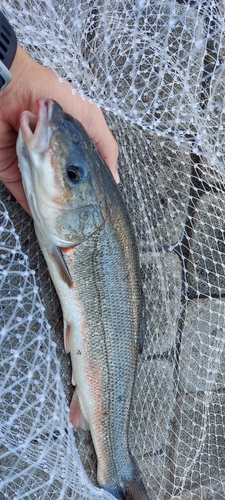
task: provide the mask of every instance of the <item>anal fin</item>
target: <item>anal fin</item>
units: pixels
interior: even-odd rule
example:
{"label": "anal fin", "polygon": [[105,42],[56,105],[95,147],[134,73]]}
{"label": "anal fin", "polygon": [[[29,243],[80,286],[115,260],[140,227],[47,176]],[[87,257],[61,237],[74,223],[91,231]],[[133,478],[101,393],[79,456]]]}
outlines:
{"label": "anal fin", "polygon": [[76,391],[75,389],[70,405],[70,413],[69,417],[70,421],[72,424],[74,429],[80,428],[84,430],[89,430],[89,425],[82,413],[78,396]]}

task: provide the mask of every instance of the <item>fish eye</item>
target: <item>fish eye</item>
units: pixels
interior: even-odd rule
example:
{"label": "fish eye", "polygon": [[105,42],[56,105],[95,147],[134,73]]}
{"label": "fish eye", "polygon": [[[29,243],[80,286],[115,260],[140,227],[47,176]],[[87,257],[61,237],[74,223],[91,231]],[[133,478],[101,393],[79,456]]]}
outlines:
{"label": "fish eye", "polygon": [[72,164],[72,165],[67,166],[67,174],[69,178],[70,181],[75,184],[79,183],[82,179],[81,171],[79,167],[76,165]]}

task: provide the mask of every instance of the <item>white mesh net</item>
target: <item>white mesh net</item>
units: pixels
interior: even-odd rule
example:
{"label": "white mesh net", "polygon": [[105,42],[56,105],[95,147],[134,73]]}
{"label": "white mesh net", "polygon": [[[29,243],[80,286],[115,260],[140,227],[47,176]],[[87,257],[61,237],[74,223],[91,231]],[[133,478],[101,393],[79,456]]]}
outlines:
{"label": "white mesh net", "polygon": [[[225,357],[224,351],[225,331],[225,199],[224,166],[225,0],[137,0],[109,2],[105,0],[38,0],[2,1],[1,7],[15,29],[19,42],[35,59],[57,71],[62,80],[69,79],[82,95],[101,106],[120,147],[120,171],[123,193],[137,234],[147,308],[148,327],[144,351],[140,357],[131,418],[130,437],[131,449],[140,467],[151,499],[222,500],[225,495]],[[70,361],[63,348],[61,310],[35,237],[32,222],[6,190],[1,186],[0,222],[0,306],[1,377],[0,404],[0,499],[108,499],[112,497],[96,487],[96,460],[89,432],[78,430],[75,435],[68,423],[68,405],[72,391]]]}

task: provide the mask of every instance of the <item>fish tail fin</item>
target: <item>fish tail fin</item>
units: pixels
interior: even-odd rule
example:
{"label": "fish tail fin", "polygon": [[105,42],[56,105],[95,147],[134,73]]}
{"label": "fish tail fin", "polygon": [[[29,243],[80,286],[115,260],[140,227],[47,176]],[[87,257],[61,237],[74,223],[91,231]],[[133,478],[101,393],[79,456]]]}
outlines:
{"label": "fish tail fin", "polygon": [[104,489],[112,495],[115,499],[120,500],[150,500],[146,489],[141,477],[141,473],[137,463],[130,454],[130,465],[129,469],[130,469],[129,479],[124,477],[122,485],[117,485],[113,486],[105,485]]}
{"label": "fish tail fin", "polygon": [[127,486],[125,490],[125,494],[124,496],[125,500],[149,500],[149,497],[144,484],[142,480],[139,478],[137,481],[133,482],[128,485]]}
{"label": "fish tail fin", "polygon": [[137,481],[131,482],[124,487],[125,488],[115,487],[105,487],[104,489],[112,495],[113,495],[115,499],[120,500],[149,500],[149,497],[143,482],[140,478]]}
{"label": "fish tail fin", "polygon": [[115,499],[120,500],[124,500],[125,497],[124,496],[123,492],[124,490],[118,487],[104,487],[104,490],[112,495]]}

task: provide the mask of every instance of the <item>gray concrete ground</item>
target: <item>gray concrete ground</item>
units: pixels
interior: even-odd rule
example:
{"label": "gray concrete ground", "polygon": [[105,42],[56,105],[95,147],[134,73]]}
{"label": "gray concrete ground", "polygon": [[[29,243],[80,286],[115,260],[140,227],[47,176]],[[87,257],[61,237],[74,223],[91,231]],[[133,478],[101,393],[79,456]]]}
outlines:
{"label": "gray concrete ground", "polygon": [[[200,82],[205,66],[203,48],[196,50],[194,58],[188,62],[189,92],[183,93],[184,72],[188,69],[180,66],[175,83],[170,72],[164,74],[167,85],[160,87],[159,105],[155,110],[149,109],[146,103],[154,101],[154,94],[159,85],[158,68],[163,56],[169,67],[175,57],[183,61],[183,46],[180,42],[183,34],[181,27],[173,30],[167,43],[171,50],[169,59],[165,51],[163,32],[161,38],[147,55],[147,64],[142,66],[143,75],[151,67],[156,84],[148,87],[140,102],[139,113],[144,124],[156,120],[163,134],[172,125],[176,140],[145,131],[108,113],[106,118],[120,146],[120,171],[122,182],[122,190],[136,233],[139,246],[148,322],[144,350],[140,357],[131,418],[130,435],[131,450],[138,462],[151,499],[164,500],[222,500],[225,496],[225,416],[225,357],[224,353],[225,331],[225,243],[225,201],[224,166],[220,157],[214,158],[224,141],[224,93],[223,74],[212,82],[206,79],[196,90],[196,81]],[[31,222],[14,201],[3,189],[2,196],[20,237],[23,251],[28,255],[31,267],[35,270],[47,316],[52,328],[52,335],[57,345],[57,354],[61,364],[61,375],[67,399],[71,398],[72,388],[70,384],[71,371],[69,358],[64,352],[62,337],[62,318],[58,301],[36,242]],[[78,429],[76,437],[79,454],[90,478],[96,484],[96,460],[89,433]],[[196,10],[188,8],[186,18],[185,52],[193,49],[192,41],[205,37],[207,19],[202,18],[196,29]],[[128,67],[116,89],[129,95],[131,72]],[[210,109],[210,118],[207,126],[204,111],[211,91],[217,105]],[[168,5],[162,7],[159,28],[166,25],[170,10]],[[194,137],[203,130],[202,151],[198,150]],[[208,48],[213,72],[215,61],[214,49]],[[185,2],[179,2],[178,10],[181,17],[185,11]],[[124,40],[124,59],[130,48],[129,43]],[[156,22],[156,13],[152,13],[152,27]],[[124,113],[129,103],[129,99],[124,105]],[[97,64],[93,57],[93,67]]]}

